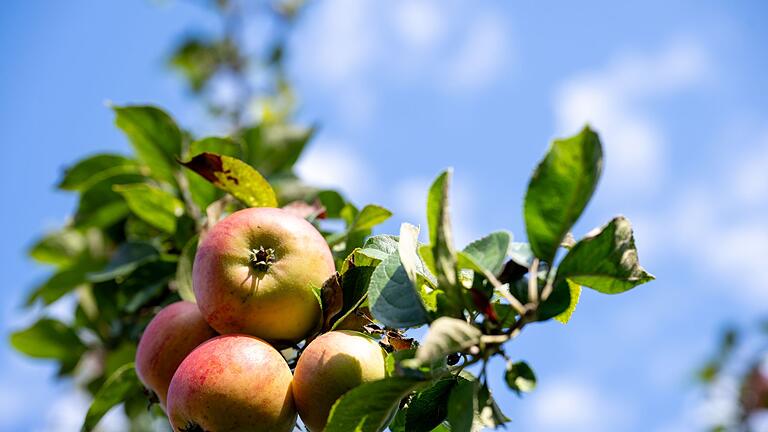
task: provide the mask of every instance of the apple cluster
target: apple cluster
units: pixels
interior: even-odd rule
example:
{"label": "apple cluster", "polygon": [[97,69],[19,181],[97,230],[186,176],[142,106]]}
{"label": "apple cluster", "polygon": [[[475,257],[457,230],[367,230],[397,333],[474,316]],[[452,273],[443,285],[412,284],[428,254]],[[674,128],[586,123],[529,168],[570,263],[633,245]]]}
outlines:
{"label": "apple cluster", "polygon": [[324,333],[305,345],[293,372],[278,348],[293,346],[317,332],[321,318],[321,307],[315,292],[335,271],[333,256],[324,238],[308,221],[285,210],[274,208],[250,208],[233,213],[216,224],[201,241],[196,254],[193,269],[193,287],[197,303],[182,301],[168,305],[153,318],[142,335],[136,355],[136,370],[143,384],[156,395],[176,432],[208,431],[221,432],[234,431],[292,431],[299,415],[309,431],[322,431],[334,402],[345,393],[358,385],[386,377],[385,353],[376,340],[362,333],[347,330]]}

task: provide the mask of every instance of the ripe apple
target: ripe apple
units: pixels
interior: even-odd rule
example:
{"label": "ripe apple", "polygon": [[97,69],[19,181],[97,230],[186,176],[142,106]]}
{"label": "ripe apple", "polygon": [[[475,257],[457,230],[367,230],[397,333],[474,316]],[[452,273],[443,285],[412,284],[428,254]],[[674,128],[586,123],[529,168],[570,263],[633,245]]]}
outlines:
{"label": "ripe apple", "polygon": [[164,409],[166,404],[168,388],[174,373],[186,356],[202,343],[216,336],[216,332],[211,328],[203,318],[198,308],[193,302],[179,301],[164,308],[150,321],[141,338],[137,348],[135,365],[137,373],[144,385],[158,396],[161,405]]}
{"label": "ripe apple", "polygon": [[284,210],[276,208],[250,208],[233,213],[219,222],[211,229],[198,248],[193,268],[193,287],[201,312],[212,327],[221,333],[246,333],[274,342],[296,342],[306,337],[318,324],[321,314],[320,306],[312,287],[320,288],[325,280],[335,272],[333,256],[324,238],[309,222]]}
{"label": "ripe apple", "polygon": [[386,352],[381,348],[376,340],[362,333],[344,330],[326,333],[313,340],[302,353],[294,371],[293,394],[300,417],[310,431],[319,432],[324,428],[331,409],[336,400],[349,390],[361,384],[385,378],[386,374],[385,362]]}
{"label": "ripe apple", "polygon": [[279,352],[262,340],[253,336],[232,334],[217,337],[199,346],[181,364],[173,377],[168,393],[168,417],[175,432],[199,431],[287,432],[292,431],[296,421],[296,411],[291,390],[292,375],[289,366]]}

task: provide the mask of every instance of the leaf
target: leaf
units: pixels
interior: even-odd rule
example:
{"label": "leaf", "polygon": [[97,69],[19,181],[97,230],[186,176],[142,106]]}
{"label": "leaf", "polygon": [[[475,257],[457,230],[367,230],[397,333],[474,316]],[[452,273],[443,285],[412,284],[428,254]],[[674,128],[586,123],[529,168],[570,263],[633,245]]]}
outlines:
{"label": "leaf", "polygon": [[[185,170],[184,174],[188,182],[191,199],[198,207],[204,211],[209,205],[223,196],[224,192],[212,184],[204,178],[189,170]],[[239,157],[241,153],[241,149],[239,144],[227,138],[215,137],[208,137],[191,143],[189,149],[189,155],[197,155],[206,152],[234,157]]]}
{"label": "leaf", "polygon": [[476,381],[459,378],[456,384],[451,391],[448,402],[448,411],[447,420],[451,427],[451,432],[471,432],[474,420],[476,408]]}
{"label": "leaf", "polygon": [[451,391],[457,383],[457,380],[452,377],[436,381],[432,386],[415,394],[411,400],[405,413],[405,429],[409,432],[430,432],[437,427],[446,419],[448,411],[448,402]]}
{"label": "leaf", "polygon": [[82,233],[76,230],[68,228],[62,230],[50,233],[46,235],[35,243],[29,250],[29,255],[38,262],[63,267],[73,264],[86,249],[86,240]]}
{"label": "leaf", "polygon": [[81,191],[87,190],[91,186],[101,180],[118,174],[135,173],[139,173],[140,167],[136,161],[120,155],[108,154],[97,154],[84,159],[78,162],[73,166],[65,170],[64,177],[57,187],[64,190]]}
{"label": "leaf", "polygon": [[508,386],[519,395],[524,392],[526,393],[532,391],[536,385],[536,378],[534,373],[527,363],[520,361],[522,362],[509,362],[507,365],[505,375],[505,380]]}
{"label": "leaf", "polygon": [[81,266],[72,266],[74,267],[64,269],[54,274],[45,282],[33,290],[27,299],[26,303],[28,306],[34,304],[35,300],[41,299],[44,305],[50,305],[60,298],[86,282],[86,275],[88,268]]}
{"label": "leaf", "polygon": [[139,158],[150,170],[157,179],[163,180],[171,184],[175,184],[174,174],[176,165],[176,160],[180,157],[182,137],[179,128],[170,116],[160,109],[152,106],[122,106],[124,107],[113,107],[116,115],[115,123],[125,133]]}
{"label": "leaf", "polygon": [[460,315],[462,308],[461,293],[457,284],[456,264],[457,260],[453,245],[452,231],[449,209],[448,193],[453,170],[445,170],[433,183],[428,193],[427,210],[427,218],[431,245],[438,285],[445,293],[445,315],[456,316]]}
{"label": "leaf", "polygon": [[578,135],[565,139],[555,140],[544,158],[535,170],[528,186],[524,204],[524,216],[527,233],[531,248],[536,256],[542,260],[552,264],[557,250],[565,236],[584,210],[594,191],[602,170],[602,148],[598,135],[586,126]]}
{"label": "leaf", "polygon": [[136,174],[121,174],[102,179],[81,194],[78,208],[74,217],[75,226],[81,228],[87,228],[91,227],[104,228],[111,226],[127,216],[130,211],[123,197],[112,189],[116,185],[120,185],[144,182],[145,178]]}
{"label": "leaf", "polygon": [[400,260],[409,278],[415,286],[417,283],[419,271],[423,272],[424,266],[417,252],[419,227],[406,223],[401,224],[398,247],[398,252]]}
{"label": "leaf", "polygon": [[12,333],[10,337],[10,344],[18,351],[35,358],[55,359],[67,366],[74,367],[82,355],[86,351],[86,347],[73,329],[60,321],[47,318],[43,318],[26,329]]}
{"label": "leaf", "polygon": [[464,254],[472,258],[475,263],[492,274],[497,275],[502,269],[512,237],[509,232],[503,231],[499,231],[490,234],[467,245],[463,251]]}
{"label": "leaf", "polygon": [[86,415],[84,423],[81,430],[87,432],[94,430],[98,423],[106,413],[115,406],[127,399],[131,394],[141,390],[141,385],[136,374],[134,363],[130,363],[121,367],[109,377],[95,395],[92,403]]}
{"label": "leaf", "polygon": [[375,269],[371,277],[368,294],[370,309],[375,318],[387,326],[398,328],[419,326],[428,322],[427,314],[419,295],[401,263],[398,253],[391,253]]}
{"label": "leaf", "polygon": [[137,183],[128,185],[116,185],[112,188],[124,197],[128,206],[133,213],[147,223],[172,235],[176,230],[177,219],[183,212],[184,206],[182,202],[174,196],[163,190],[145,183]]}
{"label": "leaf", "polygon": [[247,164],[238,159],[227,156],[204,152],[195,156],[190,161],[181,163],[221,189],[229,193],[244,204],[251,207],[277,207],[277,198],[273,189],[260,173]]}
{"label": "leaf", "polygon": [[298,159],[315,130],[314,128],[306,128],[293,125],[277,124],[273,125],[262,125],[245,129],[242,136],[246,146],[246,152],[244,160],[254,166],[264,175],[268,177],[276,173],[287,171],[291,169]]}
{"label": "leaf", "polygon": [[623,292],[654,279],[639,263],[630,221],[623,217],[616,217],[593,236],[587,237],[578,242],[563,259],[557,271],[557,278],[567,278],[577,284],[586,286],[605,294],[615,294]]}
{"label": "leaf", "polygon": [[92,282],[101,282],[128,275],[141,265],[149,261],[155,260],[159,257],[159,253],[155,247],[147,243],[135,242],[127,242],[120,245],[113,255],[105,269],[101,271],[88,274],[88,280]]}
{"label": "leaf", "polygon": [[534,258],[534,256],[529,243],[517,242],[510,242],[509,247],[507,253],[514,262],[523,267],[528,268],[531,266]]}
{"label": "leaf", "polygon": [[503,413],[493,397],[486,383],[480,386],[477,393],[477,405],[476,422],[483,426],[496,429],[500,426],[502,426],[511,420]]}
{"label": "leaf", "polygon": [[351,232],[363,230],[368,230],[385,221],[393,214],[387,209],[377,205],[369,204],[364,207],[356,216],[348,231]]}
{"label": "leaf", "polygon": [[355,267],[349,270],[342,275],[343,303],[342,307],[333,325],[334,330],[338,324],[343,322],[345,318],[362,305],[367,297],[368,289],[374,268],[365,266],[366,267]]}
{"label": "leaf", "polygon": [[333,323],[333,318],[342,310],[343,304],[343,293],[341,283],[341,276],[337,271],[323,283],[320,292],[322,314],[323,316],[322,321],[321,332],[326,332],[330,330]]}
{"label": "leaf", "polygon": [[481,340],[482,332],[465,321],[460,319],[449,317],[441,317],[432,322],[422,344],[418,348],[414,360],[408,360],[406,365],[418,367],[429,364],[450,354],[463,351],[473,346],[480,344]]}
{"label": "leaf", "polygon": [[580,298],[581,292],[581,286],[566,279],[570,292],[570,300],[568,308],[564,311],[553,318],[563,324],[567,324],[570,320],[578,304]]}
{"label": "leaf", "polygon": [[401,400],[421,384],[421,381],[410,378],[398,377],[390,377],[384,379],[363,384],[347,392],[336,402],[331,410],[327,424],[323,432],[378,432],[384,430],[391,419]]}
{"label": "leaf", "polygon": [[192,271],[199,240],[199,236],[195,234],[187,243],[182,250],[178,263],[175,281],[175,285],[180,297],[185,300],[196,304],[196,300],[192,286]]}
{"label": "leaf", "polygon": [[398,252],[399,244],[399,237],[390,235],[378,235],[369,238],[358,252],[366,256],[379,261],[383,261],[390,255]]}

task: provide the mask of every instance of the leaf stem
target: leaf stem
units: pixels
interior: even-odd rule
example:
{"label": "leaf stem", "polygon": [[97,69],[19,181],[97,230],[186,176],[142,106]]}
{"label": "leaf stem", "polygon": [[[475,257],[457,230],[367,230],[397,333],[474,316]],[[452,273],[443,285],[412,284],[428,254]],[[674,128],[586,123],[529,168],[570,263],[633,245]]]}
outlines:
{"label": "leaf stem", "polygon": [[539,260],[538,258],[534,258],[529,269],[528,292],[528,297],[530,302],[534,304],[538,304],[539,300],[538,291],[538,274]]}

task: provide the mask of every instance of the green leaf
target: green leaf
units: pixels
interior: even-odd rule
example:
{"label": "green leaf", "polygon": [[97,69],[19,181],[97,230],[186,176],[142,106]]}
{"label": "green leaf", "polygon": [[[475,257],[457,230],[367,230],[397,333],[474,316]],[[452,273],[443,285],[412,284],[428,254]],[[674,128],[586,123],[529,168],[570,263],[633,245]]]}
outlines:
{"label": "green leaf", "polygon": [[400,260],[411,282],[416,286],[419,273],[425,272],[425,267],[417,253],[418,243],[418,238],[419,228],[413,225],[406,223],[401,224],[398,247],[398,252]]}
{"label": "green leaf", "polygon": [[221,189],[229,193],[244,204],[250,207],[277,207],[277,198],[274,191],[270,185],[259,172],[241,160],[227,156],[204,152],[195,156],[189,161],[182,164]]}
{"label": "green leaf", "polygon": [[534,256],[529,243],[515,242],[511,242],[508,249],[507,253],[514,262],[521,266],[526,268],[530,268],[533,262]]}
{"label": "green leaf", "polygon": [[64,190],[81,191],[87,190],[91,186],[101,180],[119,174],[139,173],[140,167],[136,161],[123,156],[111,154],[97,154],[84,159],[80,161],[65,171],[64,177],[57,187]]}
{"label": "green leaf", "polygon": [[69,367],[74,367],[82,355],[86,351],[86,347],[73,329],[60,321],[44,317],[28,328],[11,334],[10,343],[16,350],[34,358],[54,359]]}
{"label": "green leaf", "polygon": [[187,243],[184,247],[179,258],[175,282],[177,291],[182,299],[196,304],[196,300],[192,286],[192,273],[193,265],[198,245],[199,239],[198,235],[194,235]]}
{"label": "green leaf", "polygon": [[414,360],[408,360],[403,363],[410,367],[417,367],[429,364],[452,353],[463,351],[473,346],[480,344],[481,340],[482,332],[475,327],[460,319],[449,317],[440,317],[431,323],[427,334],[424,339],[423,343],[418,347]]}
{"label": "green leaf", "polygon": [[535,170],[528,186],[524,204],[524,217],[529,242],[534,253],[538,258],[551,264],[563,239],[584,210],[594,191],[602,170],[602,148],[598,135],[586,126],[578,135],[565,139],[555,140],[544,158]]}
{"label": "green leaf", "polygon": [[177,218],[182,215],[184,207],[183,203],[173,195],[163,190],[145,183],[138,183],[127,185],[116,185],[112,188],[124,197],[131,211],[137,216],[149,224],[172,235],[176,230]]}
{"label": "green leaf", "polygon": [[283,124],[262,125],[244,130],[242,137],[246,145],[246,154],[244,160],[254,166],[264,175],[268,177],[276,173],[288,171],[294,166],[309,140],[314,133],[315,129]]}
{"label": "green leaf", "polygon": [[457,272],[456,268],[457,260],[453,244],[452,230],[450,218],[448,195],[452,173],[451,169],[445,171],[433,182],[428,193],[427,210],[427,218],[429,230],[429,236],[432,247],[432,254],[434,261],[438,285],[444,292],[444,306],[446,315],[459,316],[463,307],[460,289],[457,283]]}
{"label": "green leaf", "polygon": [[112,189],[116,185],[129,184],[143,182],[145,177],[135,174],[121,174],[102,179],[81,194],[78,208],[74,217],[75,226],[81,228],[95,227],[100,228],[106,228],[116,223],[127,216],[130,211],[123,197]]}
{"label": "green leaf", "polygon": [[334,324],[332,330],[356,309],[362,305],[367,297],[368,289],[374,268],[365,266],[363,267],[355,267],[349,270],[342,275],[342,283],[343,302],[341,310],[338,315],[338,318]]}
{"label": "green leaf", "polygon": [[497,275],[501,270],[504,263],[512,236],[508,231],[499,231],[490,234],[467,245],[463,251],[463,253],[472,258],[474,262],[492,274]]}
{"label": "green leaf", "polygon": [[570,320],[578,304],[580,298],[581,292],[581,286],[566,279],[570,292],[570,302],[568,307],[565,311],[554,317],[554,319],[562,323],[563,324],[567,324]]}
{"label": "green leaf", "polygon": [[64,269],[54,274],[45,282],[34,289],[27,299],[26,304],[30,305],[34,304],[35,300],[41,299],[44,305],[50,305],[60,298],[86,282],[86,273],[90,270],[86,267],[82,266],[72,266],[74,267]]}
{"label": "green leaf", "polygon": [[371,277],[368,294],[368,301],[371,311],[375,318],[388,326],[397,328],[418,326],[428,322],[428,317],[419,295],[401,263],[398,252],[387,256],[376,268]]}
{"label": "green leaf", "polygon": [[536,378],[534,373],[527,363],[520,361],[522,362],[509,362],[507,365],[505,375],[505,380],[510,389],[514,390],[518,395],[524,392],[526,393],[532,391],[536,385]]}
{"label": "green leaf", "polygon": [[159,252],[155,247],[147,243],[135,242],[127,242],[120,245],[113,255],[105,269],[101,271],[88,274],[88,280],[92,282],[102,282],[128,275],[144,263],[155,260],[159,257]]}
{"label": "green leaf", "polygon": [[109,377],[95,395],[92,403],[88,411],[83,425],[81,431],[86,432],[94,430],[98,423],[106,413],[115,406],[127,399],[131,394],[141,390],[141,385],[136,374],[134,363],[130,363],[121,367]]}
{"label": "green leaf", "polygon": [[475,416],[476,406],[476,381],[459,378],[456,384],[453,388],[450,394],[448,404],[448,413],[447,418],[453,432],[471,432]]}
{"label": "green leaf", "polygon": [[363,230],[368,230],[385,221],[393,214],[387,209],[377,205],[369,204],[364,207],[356,216],[348,231],[351,232]]}
{"label": "green leaf", "polygon": [[29,255],[38,262],[42,263],[55,265],[61,267],[65,267],[73,264],[86,249],[86,239],[82,233],[73,229],[66,228],[46,235],[35,243],[29,250]]}
{"label": "green leaf", "polygon": [[224,41],[208,41],[194,37],[190,37],[177,47],[169,60],[170,67],[177,69],[187,79],[192,90],[196,92],[201,91],[210,78],[216,73],[222,62],[227,61],[227,57],[233,55],[232,44]]}
{"label": "green leaf", "polygon": [[[189,170],[185,170],[184,174],[188,181],[190,194],[193,202],[204,211],[210,204],[219,199],[224,195],[223,191],[219,189],[204,178]],[[237,143],[228,138],[214,137],[208,137],[191,143],[189,149],[189,155],[193,156],[206,152],[234,157],[239,157],[241,153],[241,148]]]}
{"label": "green leaf", "polygon": [[575,245],[562,260],[557,272],[557,278],[567,278],[577,284],[586,286],[605,294],[615,294],[623,292],[654,279],[639,263],[630,221],[623,217],[617,217],[600,229],[597,234],[584,238]]}
{"label": "green leaf", "polygon": [[430,432],[437,427],[446,419],[448,411],[448,402],[451,391],[457,383],[456,379],[452,377],[436,381],[432,386],[415,394],[412,398],[405,413],[405,429],[409,432]]}
{"label": "green leaf", "polygon": [[391,419],[401,400],[420,385],[421,381],[409,378],[399,377],[391,377],[363,384],[351,390],[342,396],[333,406],[324,432],[378,432],[384,430]]}
{"label": "green leaf", "polygon": [[174,172],[176,171],[176,160],[180,157],[182,138],[180,130],[172,118],[159,108],[151,106],[122,106],[124,107],[113,107],[116,115],[115,123],[125,133],[139,158],[150,170],[155,178],[166,181],[171,184],[175,184]]}
{"label": "green leaf", "polygon": [[378,261],[384,261],[388,256],[398,252],[399,244],[399,237],[390,235],[379,235],[368,238],[361,249],[357,252],[361,254]]}

